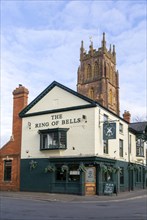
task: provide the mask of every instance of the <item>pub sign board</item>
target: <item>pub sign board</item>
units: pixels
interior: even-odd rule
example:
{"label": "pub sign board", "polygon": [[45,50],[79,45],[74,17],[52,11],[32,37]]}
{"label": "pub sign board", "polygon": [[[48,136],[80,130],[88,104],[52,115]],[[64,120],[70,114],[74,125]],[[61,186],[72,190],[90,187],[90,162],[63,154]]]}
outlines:
{"label": "pub sign board", "polygon": [[106,122],[103,124],[103,139],[105,140],[112,139],[116,139],[116,123],[112,123]]}
{"label": "pub sign board", "polygon": [[111,195],[113,194],[114,190],[114,183],[105,183],[104,188],[104,194]]}

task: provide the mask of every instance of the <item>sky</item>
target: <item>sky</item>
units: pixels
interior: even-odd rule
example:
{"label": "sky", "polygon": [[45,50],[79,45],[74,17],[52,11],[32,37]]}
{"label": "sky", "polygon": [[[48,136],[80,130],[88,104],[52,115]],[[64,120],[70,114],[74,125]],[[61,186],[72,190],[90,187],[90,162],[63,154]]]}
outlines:
{"label": "sky", "polygon": [[131,113],[131,120],[146,120],[147,110],[147,83],[146,85],[147,76],[147,0],[108,0],[86,1],[82,0],[78,1],[42,0],[1,0],[0,5],[1,18],[0,37],[0,50],[1,94],[1,143],[1,147],[9,140],[12,133],[13,90],[20,84],[29,89],[29,103],[54,81],[54,80],[76,91],[77,77],[77,72],[79,64],[81,42],[83,39],[85,48],[88,52],[91,38],[92,37],[94,48],[97,49],[101,46],[102,35],[105,31],[107,48],[109,49],[110,44],[114,44],[116,49],[116,54],[117,64],[116,68],[119,72],[120,100],[121,117],[125,109]]}

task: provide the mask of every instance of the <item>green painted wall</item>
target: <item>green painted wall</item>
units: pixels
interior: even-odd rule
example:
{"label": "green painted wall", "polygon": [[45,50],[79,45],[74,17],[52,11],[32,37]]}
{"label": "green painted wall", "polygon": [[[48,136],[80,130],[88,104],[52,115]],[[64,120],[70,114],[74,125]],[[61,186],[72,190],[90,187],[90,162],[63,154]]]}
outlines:
{"label": "green painted wall", "polygon": [[103,162],[105,164],[110,165],[116,167],[124,167],[124,184],[120,184],[119,172],[113,174],[113,182],[116,187],[118,193],[126,191],[139,189],[144,188],[146,184],[145,182],[145,178],[143,175],[143,167],[141,167],[141,182],[136,182],[136,171],[134,170],[128,171],[128,163],[123,161],[116,161],[108,159],[102,158],[92,157],[94,158],[70,158],[62,159],[58,158],[47,159],[48,158],[42,159],[33,158],[33,160],[37,162],[37,168],[30,170],[30,164],[29,164],[32,159],[21,159],[21,168],[20,189],[21,191],[44,192],[59,193],[63,193],[76,194],[85,195],[85,176],[83,172],[80,173],[80,178],[79,182],[58,181],[56,181],[55,172],[45,173],[45,167],[48,167],[49,161],[52,165],[59,164],[71,164],[75,163],[78,164],[81,162],[85,163],[85,166],[91,165],[96,166],[96,194],[101,195],[103,194],[104,186],[105,182],[103,182],[102,175],[102,171],[100,170],[99,163]]}

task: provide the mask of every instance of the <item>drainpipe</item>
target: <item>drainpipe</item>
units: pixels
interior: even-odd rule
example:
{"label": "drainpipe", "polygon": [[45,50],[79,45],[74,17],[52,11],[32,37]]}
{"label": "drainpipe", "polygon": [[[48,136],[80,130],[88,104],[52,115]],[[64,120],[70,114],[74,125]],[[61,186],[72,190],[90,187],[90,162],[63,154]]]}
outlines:
{"label": "drainpipe", "polygon": [[[129,135],[129,127],[128,129],[128,165],[130,165],[130,148]],[[129,181],[129,191],[131,191],[130,180],[130,170],[128,170],[129,179],[128,177]]]}

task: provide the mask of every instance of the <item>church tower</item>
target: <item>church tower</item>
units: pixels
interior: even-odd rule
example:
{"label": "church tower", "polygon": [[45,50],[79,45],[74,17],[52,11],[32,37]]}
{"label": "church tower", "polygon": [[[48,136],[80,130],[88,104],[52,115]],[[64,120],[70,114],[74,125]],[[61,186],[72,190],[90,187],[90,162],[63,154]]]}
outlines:
{"label": "church tower", "polygon": [[114,44],[112,49],[110,44],[110,47],[108,51],[106,47],[105,34],[106,33],[103,33],[103,37],[101,45],[101,47],[97,50],[93,48],[93,43],[91,40],[91,45],[89,46],[89,50],[87,54],[84,48],[83,41],[81,42],[80,55],[80,65],[78,69],[77,88],[77,92],[90,98],[98,102],[105,107],[112,111],[118,115],[120,114],[119,103],[119,75],[117,70],[116,69],[116,55],[115,48]]}

